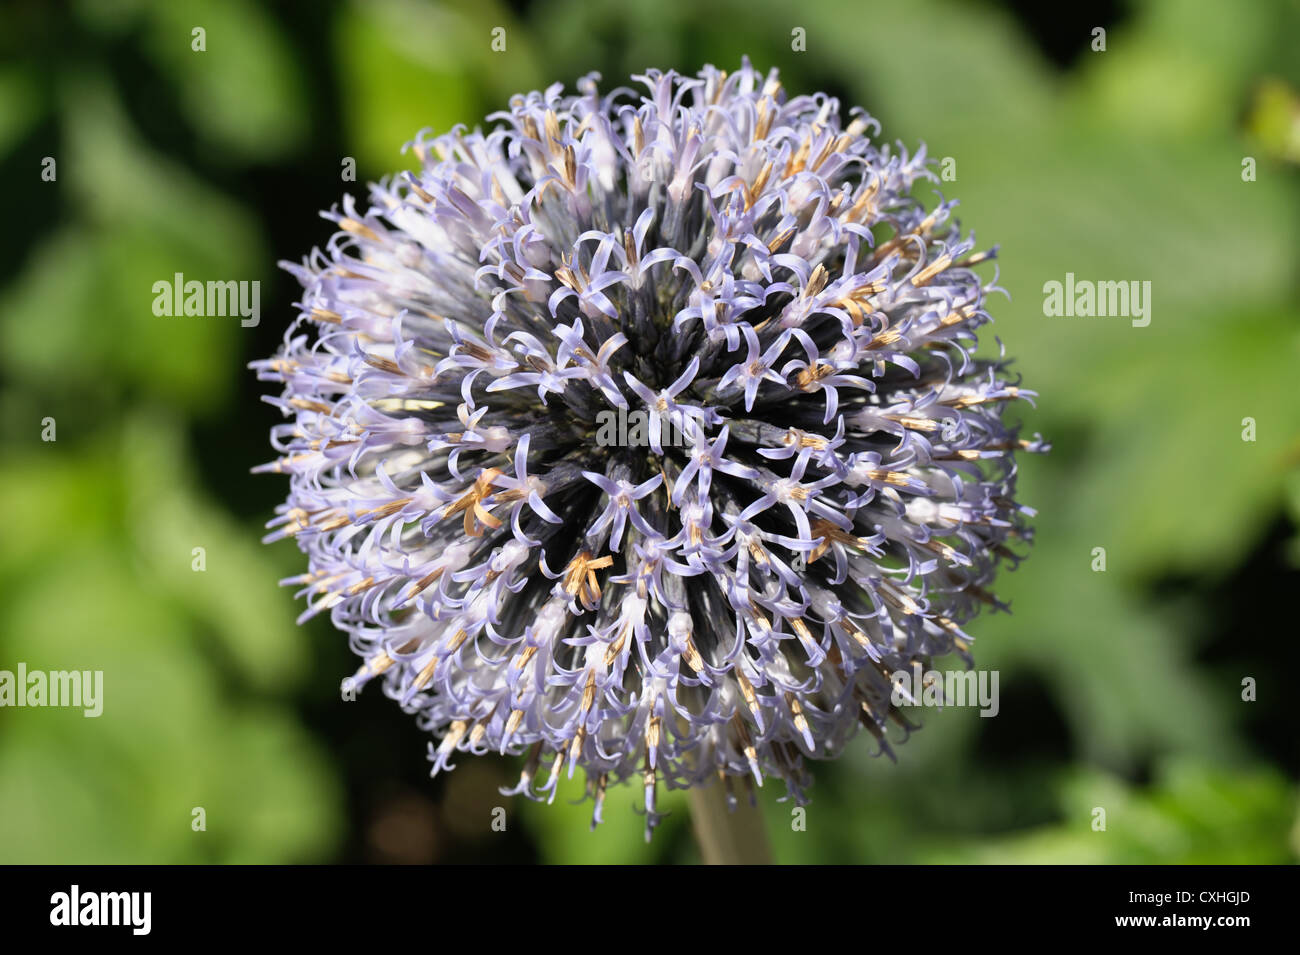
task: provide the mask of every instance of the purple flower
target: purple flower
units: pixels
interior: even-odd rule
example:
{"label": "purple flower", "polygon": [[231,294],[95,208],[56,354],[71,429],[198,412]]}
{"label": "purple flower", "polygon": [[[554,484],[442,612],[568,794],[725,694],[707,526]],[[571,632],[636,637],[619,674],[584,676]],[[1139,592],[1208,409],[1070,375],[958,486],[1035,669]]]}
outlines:
{"label": "purple flower", "polygon": [[[807,759],[837,756],[860,727],[889,751],[892,672],[955,651],[969,661],[968,624],[1013,542],[1027,540],[1026,509],[1014,502],[1015,452],[1042,449],[1002,420],[1006,402],[1033,395],[1008,377],[1005,360],[975,355],[990,289],[971,268],[987,257],[949,221],[951,202],[927,208],[910,193],[916,181],[933,178],[924,155],[872,142],[865,114],[843,125],[838,101],[823,94],[787,97],[774,72],[763,76],[746,64],[733,75],[708,67],[693,79],[655,71],[634,78],[646,91],[600,93],[591,75],[568,97],[556,86],[513,99],[493,129],[414,140],[421,171],[373,186],[364,214],[346,197],[327,248],[288,268],[304,286],[299,314],[275,359],[254,363],[261,377],[284,385],[272,402],[293,420],[272,432],[279,459],[264,469],[291,475],[291,489],[267,539],[293,536],[308,556],[308,615],[326,609],[364,662],[351,685],[375,679],[430,732],[434,773],[462,754],[501,752],[527,756],[516,794],[553,799],[560,775],[583,768],[599,821],[606,786],[637,776],[653,826],[657,788],[779,779],[803,802]],[[645,417],[647,441],[610,447],[596,440],[598,416],[619,409]],[[660,440],[665,424],[681,431],[681,447]]]}

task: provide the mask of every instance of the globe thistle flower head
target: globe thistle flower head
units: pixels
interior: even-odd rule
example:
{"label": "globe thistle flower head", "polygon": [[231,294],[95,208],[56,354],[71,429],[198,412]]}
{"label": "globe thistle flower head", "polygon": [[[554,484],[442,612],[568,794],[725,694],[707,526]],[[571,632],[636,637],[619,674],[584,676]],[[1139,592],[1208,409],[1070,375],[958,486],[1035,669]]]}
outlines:
{"label": "globe thistle flower head", "polygon": [[293,536],[309,557],[304,618],[327,610],[364,662],[350,683],[377,681],[430,732],[433,772],[451,768],[456,757],[494,752],[525,756],[517,794],[553,800],[559,779],[584,769],[598,822],[607,785],[636,777],[653,827],[658,788],[780,779],[803,802],[807,760],[837,756],[861,728],[886,752],[911,726],[891,702],[891,673],[954,651],[969,661],[967,623],[981,605],[1001,606],[987,588],[1031,512],[1014,501],[1015,452],[1040,448],[1002,420],[1006,403],[1032,395],[1007,376],[1005,359],[976,357],[989,290],[972,268],[989,257],[951,223],[951,201],[926,209],[912,189],[931,174],[925,155],[874,143],[875,121],[825,95],[787,96],[775,71],[763,76],[746,63],[732,75],[707,66],[694,79],[652,70],[605,94],[590,75],[568,96],[559,85],[513,99],[487,132],[460,129],[410,143],[421,169],[373,186],[364,212],[349,197],[329,216],[341,231],[300,265],[287,265],[305,290],[279,355],[254,366],[284,391],[272,400],[290,419],[271,435],[292,488],[267,540]]}

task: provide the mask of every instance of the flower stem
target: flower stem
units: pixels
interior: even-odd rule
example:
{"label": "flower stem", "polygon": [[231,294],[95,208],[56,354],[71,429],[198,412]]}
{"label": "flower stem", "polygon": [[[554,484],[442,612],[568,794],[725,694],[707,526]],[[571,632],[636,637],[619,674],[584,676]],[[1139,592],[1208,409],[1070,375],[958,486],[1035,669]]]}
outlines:
{"label": "flower stem", "polygon": [[764,828],[761,809],[750,805],[747,799],[740,798],[734,811],[728,810],[725,788],[719,781],[710,785],[689,790],[691,813],[696,837],[704,862],[710,865],[766,865],[772,862]]}

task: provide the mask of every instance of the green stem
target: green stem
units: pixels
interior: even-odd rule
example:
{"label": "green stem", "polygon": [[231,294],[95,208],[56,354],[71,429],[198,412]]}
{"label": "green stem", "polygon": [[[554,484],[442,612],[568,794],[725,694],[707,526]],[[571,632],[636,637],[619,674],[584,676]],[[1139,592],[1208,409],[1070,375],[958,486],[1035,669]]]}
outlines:
{"label": "green stem", "polygon": [[690,804],[695,833],[704,862],[710,865],[766,865],[772,862],[763,824],[762,811],[757,807],[751,807],[744,793],[739,797],[735,811],[729,811],[726,802],[726,788],[716,781],[709,786],[690,789]]}

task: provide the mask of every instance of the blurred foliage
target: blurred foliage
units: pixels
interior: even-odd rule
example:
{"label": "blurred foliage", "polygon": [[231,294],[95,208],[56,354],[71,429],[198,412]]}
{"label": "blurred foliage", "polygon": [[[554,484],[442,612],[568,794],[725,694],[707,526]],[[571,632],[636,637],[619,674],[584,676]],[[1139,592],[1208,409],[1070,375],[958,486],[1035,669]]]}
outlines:
{"label": "blurred foliage", "polygon": [[[0,561],[7,599],[0,611],[5,668],[102,670],[103,714],[89,719],[80,710],[0,711],[0,842],[6,861],[32,863],[66,860],[97,863],[299,861],[321,858],[339,821],[336,789],[320,751],[276,694],[293,683],[307,649],[302,637],[280,625],[275,562],[227,517],[195,495],[175,423],[139,415],[73,451],[55,455],[29,451],[7,458],[0,476],[0,493],[24,505],[12,512]],[[192,541],[204,541],[207,572],[192,572]],[[190,830],[195,807],[206,813],[206,832]]]}
{"label": "blurred foliage", "polygon": [[[1108,30],[1106,52],[1092,52],[1083,26],[1067,65],[1046,59],[1021,21],[995,2],[821,0],[792,9],[773,0],[567,0],[260,4],[247,0],[86,0],[71,4],[12,3],[0,21],[0,162],[20,219],[0,257],[0,493],[9,504],[0,550],[0,667],[104,669],[106,711],[93,721],[72,710],[0,710],[0,858],[4,861],[287,861],[370,858],[422,861],[491,852],[490,806],[508,806],[513,855],[558,862],[695,861],[682,793],[663,795],[670,819],[647,846],[635,786],[613,792],[596,833],[575,781],[548,807],[495,795],[513,764],[489,759],[429,785],[418,732],[390,740],[409,720],[387,701],[337,702],[347,657],[327,625],[296,629],[292,599],[275,582],[300,568],[293,545],[261,548],[257,528],[283,487],[243,472],[264,457],[271,422],[244,363],[273,349],[296,293],[272,265],[325,241],[328,227],[310,213],[364,186],[339,179],[342,160],[355,157],[362,182],[411,165],[399,148],[421,128],[475,124],[514,93],[599,70],[611,86],[651,65],[691,72],[704,62],[780,67],[787,90],[829,89],[881,119],[886,139],[955,159],[962,220],[1000,248],[996,331],[1039,400],[1025,424],[1053,440],[1052,454],[1022,463],[1022,498],[1040,510],[1031,560],[999,582],[1015,613],[976,622],[978,666],[1001,671],[1002,713],[990,721],[969,710],[932,713],[892,765],[862,738],[837,762],[819,767],[803,832],[775,791],[761,793],[777,859],[792,862],[1281,862],[1297,858],[1295,716],[1285,699],[1295,623],[1270,607],[1300,564],[1300,542],[1273,546],[1284,513],[1300,523],[1300,445],[1297,170],[1300,7],[1284,0],[1237,7],[1206,0],[1135,2]],[[150,286],[175,274],[262,281],[262,328],[241,329],[237,320],[155,318]],[[1080,278],[1151,281],[1154,320],[1044,318],[1041,287],[1070,271]],[[208,832],[190,831],[192,807],[207,809]],[[1257,679],[1259,702],[1241,702],[1242,678]],[[57,418],[58,442],[40,442],[44,417]],[[1093,547],[1106,547],[1108,571],[1091,572]],[[190,570],[192,547],[206,547],[207,571]],[[58,181],[40,181],[45,156],[57,158]],[[793,29],[805,29],[808,53],[791,52]],[[206,52],[191,49],[192,28],[206,30]],[[1257,160],[1256,181],[1242,181],[1243,158]],[[1094,808],[1106,809],[1107,830],[1092,831]],[[1256,441],[1241,440],[1245,417],[1256,420]],[[1236,598],[1262,572],[1261,593]]]}
{"label": "blurred foliage", "polygon": [[1257,90],[1247,118],[1247,127],[1251,134],[1271,156],[1288,160],[1294,163],[1300,162],[1300,94],[1286,82],[1269,76],[1261,82]]}

